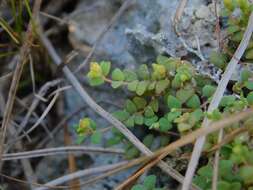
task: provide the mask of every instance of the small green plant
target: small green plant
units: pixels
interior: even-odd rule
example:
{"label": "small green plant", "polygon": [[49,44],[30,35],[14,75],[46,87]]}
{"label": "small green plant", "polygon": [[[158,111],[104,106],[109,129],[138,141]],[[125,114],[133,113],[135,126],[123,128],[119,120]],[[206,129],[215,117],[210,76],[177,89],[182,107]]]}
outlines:
{"label": "small green plant", "polygon": [[[123,108],[112,114],[134,132],[138,128],[142,129],[143,135],[138,138],[149,148],[155,150],[163,146],[167,145],[172,137],[171,133],[176,133],[180,136],[190,132],[199,127],[205,116],[212,120],[218,120],[224,116],[234,113],[239,112],[253,104],[253,95],[250,83],[253,77],[253,73],[247,70],[242,72],[240,80],[233,86],[234,93],[225,95],[220,102],[219,108],[210,113],[205,111],[216,89],[216,85],[211,80],[200,75],[193,68],[190,63],[176,58],[170,58],[163,56],[158,56],[156,62],[150,67],[147,65],[141,65],[138,69],[134,70],[111,68],[111,63],[103,61],[99,63],[95,62],[91,63],[90,70],[87,75],[91,86],[98,86],[107,83],[113,88],[126,88],[130,93],[129,98],[125,100]],[[223,173],[224,168],[221,170],[219,185],[219,189],[224,189],[225,186],[230,188],[232,183],[234,188],[248,187],[252,182],[246,177],[248,170],[243,169],[249,162],[242,158],[242,154],[238,154],[233,150],[240,142],[243,146],[248,147],[246,136],[250,137],[250,130],[244,134],[235,138],[231,143],[222,148],[222,159],[220,167],[228,168],[229,163],[231,172]],[[80,142],[90,135],[92,143],[99,143],[103,136],[96,128],[95,122],[88,118],[83,118],[80,122],[76,129]],[[114,135],[109,139],[105,139],[108,146],[123,144],[125,148],[125,155],[128,160],[139,156],[140,152],[119,132],[115,128],[111,131]],[[212,168],[210,164],[212,160],[212,156],[208,157],[209,163],[200,168],[198,174],[195,179],[195,183],[204,189],[209,189],[211,184],[211,176],[210,172]],[[244,125],[252,126],[253,120],[249,119],[243,122],[234,123],[231,127],[226,129],[225,134]],[[205,146],[206,152],[217,143],[217,134],[213,134],[208,136]],[[233,173],[237,173],[236,178],[228,177]],[[154,148],[154,142],[155,140],[159,142]],[[136,188],[140,188],[143,185],[137,185]],[[244,162],[238,162],[238,160],[244,160]],[[230,186],[226,186],[228,182]]]}
{"label": "small green plant", "polygon": [[[197,73],[193,67],[189,62],[176,58],[168,57],[160,55],[153,64],[149,65],[143,64],[134,70],[115,68],[111,68],[111,63],[106,61],[98,62],[92,62],[87,76],[91,86],[98,86],[104,84],[108,84],[114,89],[123,88],[129,90],[129,95],[124,104],[122,109],[115,111],[113,115],[135,133],[138,127],[143,134],[137,137],[151,150],[156,150],[170,143],[171,139],[180,137],[200,127],[204,117],[216,121],[231,114],[237,113],[253,105],[253,73],[246,69],[241,71],[239,80],[233,84],[231,90],[222,99],[217,109],[210,113],[206,111],[216,89],[216,84],[210,79]],[[252,159],[253,153],[251,137],[253,133],[252,127],[253,123],[253,119],[250,118],[243,121],[235,123],[224,130],[224,135],[228,134],[232,131],[246,126],[247,130],[234,137],[232,141],[223,146],[222,145],[219,165],[218,190],[235,190],[244,189],[253,190],[253,164]],[[225,68],[228,61],[232,56],[241,39],[247,24],[253,6],[246,0],[224,0],[225,9],[223,10],[223,14],[228,17],[227,30],[228,37],[222,52],[212,52],[210,56],[210,62],[223,69]],[[201,165],[194,179],[194,183],[202,189],[211,189],[212,185],[213,167],[212,169],[213,155],[209,151],[217,144],[218,134],[215,133],[208,136],[204,147],[205,151],[210,153],[203,155],[207,162]],[[108,146],[123,144],[125,148],[125,154],[127,159],[138,157],[140,153],[120,132],[112,128],[113,137],[105,140]],[[99,143],[99,139],[103,138],[103,134],[97,134],[96,129],[89,124],[87,129],[83,131],[82,119],[76,129],[82,140],[90,133],[94,143]],[[149,176],[144,180],[144,184],[137,184],[131,190],[155,189],[155,176]],[[252,41],[243,57],[243,61],[249,61],[253,59],[253,43]],[[185,149],[181,149],[182,153],[186,153],[191,151],[193,147],[189,146]],[[240,14],[237,18],[231,15],[235,10],[239,10]],[[177,136],[173,136],[176,132]],[[160,143],[152,143],[155,141]]]}

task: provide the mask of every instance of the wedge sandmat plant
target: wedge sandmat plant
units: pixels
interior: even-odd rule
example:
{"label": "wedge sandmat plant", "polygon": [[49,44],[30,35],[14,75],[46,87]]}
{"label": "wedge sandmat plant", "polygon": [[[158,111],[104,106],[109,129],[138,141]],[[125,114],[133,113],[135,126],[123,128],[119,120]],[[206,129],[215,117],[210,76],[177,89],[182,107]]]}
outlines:
{"label": "wedge sandmat plant", "polygon": [[[174,139],[184,135],[199,127],[205,116],[214,121],[218,120],[222,117],[239,112],[253,105],[253,73],[247,69],[243,69],[240,73],[239,80],[233,84],[231,89],[222,99],[219,105],[219,108],[210,113],[206,111],[213,94],[216,89],[215,83],[210,79],[198,73],[189,62],[176,58],[159,55],[155,63],[147,65],[143,64],[134,70],[115,68],[111,68],[111,63],[107,61],[93,62],[90,65],[90,69],[87,75],[90,85],[94,87],[108,83],[113,89],[123,88],[129,91],[129,97],[126,99],[122,109],[114,112],[113,115],[135,133],[135,131],[142,131],[142,135],[137,135],[140,140],[151,150],[155,150],[168,144]],[[246,126],[247,130],[236,136],[232,141],[221,147],[221,158],[219,166],[218,190],[232,189],[236,190],[243,189],[253,190],[253,164],[251,158],[253,156],[252,143],[252,129],[253,119],[251,118],[241,122],[235,123],[224,131],[225,136],[235,129]],[[246,0],[224,0],[225,7],[223,11],[224,16],[228,17],[226,29],[228,35],[222,52],[212,52],[210,58],[210,62],[223,69],[226,65],[228,60],[233,54],[241,39],[248,21],[248,17],[252,10],[252,5]],[[205,145],[204,151],[209,153],[202,155],[205,162],[201,164],[193,182],[202,189],[211,189],[213,172],[212,167],[213,157],[212,152],[208,151],[217,144],[218,132],[208,136]],[[79,144],[90,134],[92,143],[99,143],[103,135],[96,128],[96,123],[89,118],[83,118],[75,129],[80,137]],[[139,156],[140,153],[120,132],[113,128],[113,137],[105,139],[108,146],[120,144],[124,144],[126,158],[131,159]],[[252,50],[253,46],[250,44],[243,57],[243,61],[251,61]],[[191,152],[193,147],[189,146],[181,150],[182,154]],[[132,189],[148,189],[142,184],[137,184]],[[234,11],[239,11],[239,16],[233,17]]]}

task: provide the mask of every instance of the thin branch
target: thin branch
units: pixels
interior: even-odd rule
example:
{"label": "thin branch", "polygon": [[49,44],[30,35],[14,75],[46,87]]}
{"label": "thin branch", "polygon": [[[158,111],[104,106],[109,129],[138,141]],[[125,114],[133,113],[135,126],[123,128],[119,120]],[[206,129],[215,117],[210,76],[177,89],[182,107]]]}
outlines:
{"label": "thin branch", "polygon": [[[18,98],[16,98],[17,103],[21,105],[23,107],[29,111],[30,109],[30,107],[22,100]],[[52,138],[46,124],[44,123],[46,122],[42,122],[41,124],[47,134],[50,138]],[[39,117],[35,111],[33,112],[32,113],[34,119],[34,122],[39,119]],[[12,139],[15,139],[17,136],[18,132],[17,130],[15,134],[14,134]],[[8,148],[10,147],[9,141],[6,148],[6,151],[4,152],[8,152]],[[28,135],[26,135],[28,141],[30,142],[32,141]],[[16,124],[17,127],[20,131],[19,127],[21,126],[18,124]],[[24,128],[22,128],[22,131],[25,135],[25,131]],[[21,119],[23,123],[24,117],[21,116]]]}
{"label": "thin branch", "polygon": [[207,152],[207,153],[216,151],[226,144],[232,141],[234,138],[242,133],[247,131],[249,129],[246,127],[241,127],[239,128],[234,130],[230,133],[224,136],[224,137],[221,142],[215,145],[210,149]]}
{"label": "thin branch", "polygon": [[37,97],[40,96],[38,97],[43,97],[47,93],[50,88],[54,87],[62,82],[62,79],[56,79],[51,81],[50,81],[46,83],[42,86],[37,94],[38,96],[36,96],[35,97],[32,103],[29,107],[29,109],[22,121],[19,127],[18,133],[14,136],[18,136],[19,134],[24,128],[27,124],[29,120],[30,117],[38,105],[41,99]]}
{"label": "thin branch", "polygon": [[44,190],[49,189],[45,186],[54,186],[62,184],[70,181],[77,178],[81,178],[83,177],[97,174],[112,170],[121,166],[127,165],[128,162],[126,161],[122,161],[124,162],[119,162],[119,163],[102,166],[97,167],[83,170],[81,170],[77,172],[60,177],[45,184],[44,187],[38,188],[34,190]]}
{"label": "thin branch", "polygon": [[[125,125],[114,117],[95,102],[84,89],[73,73],[69,70],[69,68],[65,65],[63,68],[63,72],[68,80],[79,94],[83,100],[85,102],[97,113],[105,119],[114,126],[135,146],[143,153],[146,155],[152,155],[152,152],[134,135],[132,133]],[[41,31],[39,32],[42,42],[48,51],[53,61],[56,65],[60,65],[62,62],[61,58],[58,55],[51,43],[45,35]],[[169,175],[171,176],[178,181],[182,183],[183,179],[182,175],[164,162],[163,161],[158,164],[158,165],[161,169]]]}
{"label": "thin branch", "polygon": [[36,123],[29,128],[25,133],[26,134],[21,135],[9,143],[12,144],[20,140],[33,131],[36,127],[40,125],[41,121],[42,123],[45,117],[46,117],[48,113],[51,109],[55,103],[59,95],[58,91],[54,96],[53,98],[44,111],[40,117],[36,122]]}
{"label": "thin branch", "polygon": [[[219,173],[219,165],[220,153],[220,149],[217,149],[216,153],[215,151],[214,161],[213,170],[212,185],[212,190],[217,190],[217,186]],[[224,133],[223,129],[221,129],[218,136],[218,143],[220,143],[222,141],[223,137],[223,133]]]}
{"label": "thin branch", "polygon": [[101,153],[110,154],[108,153],[117,154],[123,154],[124,152],[123,150],[110,148],[91,147],[81,146],[66,146],[64,147],[49,148],[30,151],[29,151],[14,153],[3,154],[3,159],[4,161],[13,160],[30,158],[34,158],[48,156],[53,156],[61,154],[76,153]]}
{"label": "thin branch", "polygon": [[[221,100],[226,89],[228,83],[237,66],[238,60],[240,60],[246,49],[253,31],[253,13],[251,13],[248,23],[248,25],[244,34],[243,38],[238,47],[235,53],[227,66],[222,78],[219,83],[217,88],[214,94],[208,109],[208,112],[211,112],[217,108]],[[203,146],[205,142],[205,135],[197,140],[194,146],[193,152],[186,172],[185,179],[183,185],[182,190],[188,190],[189,188],[196,169]],[[207,127],[209,126],[211,121],[206,118],[205,118],[202,124],[202,127]]]}
{"label": "thin branch", "polygon": [[[212,190],[217,190],[218,177],[219,173],[219,159],[220,149],[218,149],[215,153],[214,164],[213,169],[212,186]],[[217,0],[212,0],[212,4],[214,5],[214,10],[216,18],[216,27],[215,31],[217,39],[219,50],[221,50],[221,35],[220,22],[218,13],[218,9]],[[220,132],[218,138],[218,142],[219,144],[222,140],[223,136],[223,130],[220,130]]]}
{"label": "thin branch", "polygon": [[[27,159],[22,159],[21,162],[22,168],[23,166],[23,171],[25,175],[25,177],[29,183],[30,189],[36,188],[32,185],[32,182],[36,182],[37,180],[37,178],[34,172],[31,164],[29,160]],[[22,150],[23,148],[23,146],[21,142],[17,142],[15,146],[18,150]],[[12,126],[10,126],[9,129],[9,131],[11,135],[15,134],[15,130],[16,131],[14,127]],[[2,157],[4,158],[4,156]],[[4,161],[4,159],[2,160]]]}
{"label": "thin branch", "polygon": [[[68,160],[68,173],[73,173],[77,171],[77,169],[76,158],[74,154],[70,153],[67,154]],[[64,142],[65,146],[68,146],[72,144],[72,142],[70,134],[68,130],[68,126],[66,123],[64,126]],[[78,178],[75,179],[70,181],[69,184],[70,188],[68,189],[73,190],[80,190],[80,179]],[[60,113],[59,115],[61,115]]]}

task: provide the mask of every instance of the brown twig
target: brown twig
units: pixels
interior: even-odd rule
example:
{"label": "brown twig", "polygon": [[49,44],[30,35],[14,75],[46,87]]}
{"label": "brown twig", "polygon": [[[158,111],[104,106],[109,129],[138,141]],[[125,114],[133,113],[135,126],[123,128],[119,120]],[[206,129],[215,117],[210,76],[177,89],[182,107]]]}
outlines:
{"label": "brown twig", "polygon": [[[127,161],[123,161],[115,164],[106,165],[93,168],[86,169],[84,170],[78,171],[74,173],[63,176],[49,182],[44,185],[42,185],[42,187],[34,189],[37,190],[45,190],[49,188],[46,186],[54,186],[62,184],[74,179],[78,178],[82,178],[84,177],[93,175],[106,172],[109,171],[119,168],[125,167],[128,163]],[[94,178],[96,178],[95,176]],[[82,185],[81,183],[80,185]]]}
{"label": "brown twig", "polygon": [[[76,172],[77,169],[75,156],[69,152],[68,157],[69,173],[73,173]],[[80,190],[80,182],[78,178],[71,180],[69,184],[70,188],[70,190]],[[66,124],[64,127],[64,142],[66,146],[70,145],[71,144],[71,140],[70,135]]]}
{"label": "brown twig", "polygon": [[8,153],[3,155],[3,160],[14,160],[30,158],[35,158],[47,156],[51,156],[72,153],[91,153],[110,154],[122,154],[125,152],[124,151],[120,149],[106,148],[93,147],[81,146],[64,146],[66,147],[62,147],[48,148],[35,150],[29,151],[20,152],[14,153]]}

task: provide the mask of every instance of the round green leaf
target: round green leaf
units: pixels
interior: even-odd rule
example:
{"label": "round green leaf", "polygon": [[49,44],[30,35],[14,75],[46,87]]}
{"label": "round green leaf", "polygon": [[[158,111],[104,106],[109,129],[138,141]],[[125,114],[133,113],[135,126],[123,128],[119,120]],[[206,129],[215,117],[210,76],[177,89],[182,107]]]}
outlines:
{"label": "round green leaf", "polygon": [[232,105],[236,99],[236,97],[232,95],[225,95],[227,96],[223,96],[221,100],[220,105],[222,107],[224,107]]}
{"label": "round green leaf", "polygon": [[145,136],[142,142],[143,142],[143,144],[149,148],[150,148],[153,143],[154,139],[154,136],[151,134],[149,134]]}
{"label": "round green leaf", "polygon": [[194,112],[190,113],[189,119],[189,123],[192,125],[194,125],[202,119],[204,115],[203,111],[200,109],[196,109]]}
{"label": "round green leaf", "polygon": [[104,83],[104,79],[102,77],[99,77],[95,78],[89,78],[89,82],[91,86],[98,86]]}
{"label": "round green leaf", "polygon": [[113,70],[112,75],[112,80],[118,81],[122,81],[126,78],[125,77],[123,73],[120,69],[117,68]]}
{"label": "round green leaf", "polygon": [[179,111],[172,111],[174,112],[169,112],[167,115],[167,120],[170,122],[172,122],[181,115],[181,112]]}
{"label": "round green leaf", "polygon": [[247,96],[247,100],[250,105],[253,105],[253,92],[250,92]]}
{"label": "round green leaf", "polygon": [[192,89],[181,89],[176,92],[176,98],[182,103],[184,103],[194,94],[194,90]]}
{"label": "round green leaf", "polygon": [[152,109],[154,112],[158,112],[159,107],[159,103],[157,99],[153,99],[149,104],[149,105]]}
{"label": "round green leaf", "polygon": [[143,185],[137,184],[138,185],[134,185],[131,189],[132,190],[146,190],[146,189]]}
{"label": "round green leaf", "polygon": [[253,174],[253,166],[247,165],[243,165],[245,166],[241,166],[239,172],[239,174],[242,178],[245,184],[252,184],[253,182],[253,176],[252,178]]}
{"label": "round green leaf", "polygon": [[113,137],[107,140],[106,142],[106,146],[112,146],[118,144],[122,141],[122,138],[119,136],[113,136]]}
{"label": "round green leaf", "polygon": [[129,82],[128,85],[128,90],[134,92],[136,91],[138,83],[140,82],[136,80],[135,81]]}
{"label": "round green leaf", "polygon": [[155,81],[151,82],[148,86],[148,90],[154,90],[157,82]]}
{"label": "round green leaf", "polygon": [[134,120],[137,125],[142,125],[144,122],[144,117],[140,114],[135,114],[135,119]]}
{"label": "round green leaf", "polygon": [[230,185],[231,184],[225,181],[218,181],[217,186],[217,190],[231,190]]}
{"label": "round green leaf", "polygon": [[169,85],[170,81],[166,79],[165,80],[161,80],[156,83],[155,91],[157,95],[158,94],[159,94],[165,90]]}
{"label": "round green leaf", "polygon": [[215,51],[213,51],[212,53],[211,51],[210,58],[210,62],[216,66],[222,69],[226,66],[227,62],[227,59],[225,55]]}
{"label": "round green leaf", "polygon": [[149,106],[145,108],[145,112],[144,113],[145,117],[153,117],[154,116],[154,112],[152,108]]}
{"label": "round green leaf", "polygon": [[250,90],[253,90],[253,81],[246,81],[245,83],[245,87]]}
{"label": "round green leaf", "polygon": [[181,102],[175,97],[171,95],[169,95],[167,99],[167,103],[169,108],[171,109],[176,108],[181,108]]}
{"label": "round green leaf", "polygon": [[139,151],[137,148],[133,147],[132,147],[128,149],[125,154],[127,159],[132,159],[138,156],[140,152]]}
{"label": "round green leaf", "polygon": [[95,131],[91,136],[91,142],[94,144],[99,144],[101,142],[102,134],[100,131]]}
{"label": "round green leaf", "polygon": [[130,115],[127,111],[123,110],[124,111],[121,110],[119,111],[117,111],[113,113],[113,116],[117,118],[118,120],[123,121],[127,120],[130,116]]}
{"label": "round green leaf", "polygon": [[156,176],[154,175],[151,175],[147,176],[144,180],[144,184],[143,182],[144,186],[148,189],[146,190],[153,190],[155,188],[156,180]]}
{"label": "round green leaf", "polygon": [[149,117],[144,119],[144,122],[146,126],[150,126],[156,122],[157,122],[158,118],[157,116],[152,116],[154,117]]}
{"label": "round green leaf", "polygon": [[130,70],[124,70],[123,72],[125,77],[125,81],[127,82],[131,82],[137,80],[137,76],[136,73]]}
{"label": "round green leaf", "polygon": [[138,95],[140,96],[144,94],[146,90],[149,83],[147,82],[149,81],[142,81],[138,83],[136,89],[137,96]]}
{"label": "round green leaf", "polygon": [[143,64],[138,68],[137,73],[140,79],[146,80],[149,79],[150,75],[147,65]]}
{"label": "round green leaf", "polygon": [[111,85],[113,89],[114,87],[114,89],[118,88],[123,85],[124,82],[122,81],[112,81]]}
{"label": "round green leaf", "polygon": [[136,106],[132,101],[128,99],[126,102],[125,107],[126,111],[130,113],[131,114],[135,113],[137,111],[137,107]]}
{"label": "round green leaf", "polygon": [[187,131],[193,127],[193,126],[187,123],[179,123],[177,127],[180,132],[184,132]]}
{"label": "round green leaf", "polygon": [[243,69],[240,75],[241,81],[244,82],[248,81],[248,79],[252,76],[252,72],[246,69]]}
{"label": "round green leaf", "polygon": [[109,74],[111,66],[111,62],[107,61],[102,61],[101,63],[100,61],[100,66],[102,70],[103,75],[106,76]]}
{"label": "round green leaf", "polygon": [[160,146],[162,147],[168,145],[168,144],[170,141],[170,137],[166,135],[167,136],[161,136],[160,139]]}
{"label": "round green leaf", "polygon": [[199,108],[201,103],[200,104],[200,100],[198,96],[199,95],[194,94],[187,102],[186,105],[190,108],[195,108],[193,109]]}
{"label": "round green leaf", "polygon": [[136,117],[132,116],[130,117],[124,122],[127,127],[134,127],[135,119],[134,121],[135,118]]}
{"label": "round green leaf", "polygon": [[139,97],[135,97],[134,96],[133,101],[135,104],[138,110],[143,109],[144,109],[147,104],[147,101],[143,98]]}
{"label": "round green leaf", "polygon": [[216,87],[211,85],[205,85],[202,90],[202,92],[203,96],[208,98],[211,97],[214,93],[216,89]]}
{"label": "round green leaf", "polygon": [[164,117],[163,117],[159,119],[159,125],[160,129],[162,132],[166,132],[172,128],[172,124]]}

